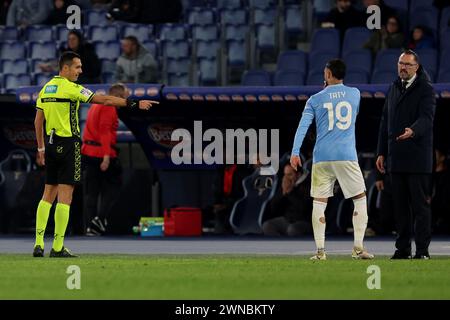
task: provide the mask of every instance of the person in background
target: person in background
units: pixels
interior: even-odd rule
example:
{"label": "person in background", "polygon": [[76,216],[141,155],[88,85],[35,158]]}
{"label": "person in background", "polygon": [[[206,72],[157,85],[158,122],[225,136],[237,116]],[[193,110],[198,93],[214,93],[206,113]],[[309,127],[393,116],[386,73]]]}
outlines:
{"label": "person in background", "polygon": [[52,0],[13,0],[9,8],[7,16],[7,26],[16,26],[22,28],[24,28],[30,25],[38,24],[42,24],[48,17],[49,13],[52,9]]}
{"label": "person in background", "polygon": [[0,3],[0,25],[6,25],[7,18],[7,14],[9,9],[10,3],[11,5],[12,0],[1,0]]}
{"label": "person in background", "polygon": [[353,7],[351,0],[336,0],[336,7],[332,9],[322,23],[321,26],[325,28],[330,27],[338,29],[342,40],[346,30],[350,28],[355,27],[363,26],[363,15]]}
{"label": "person in background", "polygon": [[[83,156],[83,162],[85,166],[84,190],[85,194],[85,219],[87,227],[86,232],[87,235],[100,235],[106,233],[107,220],[108,214],[120,190],[121,167],[117,157],[118,155],[116,147],[118,122],[118,115],[115,107],[98,104],[94,104],[89,109],[85,128],[83,133],[81,153]],[[126,99],[128,95],[126,87],[121,84],[113,84],[109,90],[109,95]],[[100,210],[97,210],[100,198],[101,200]]]}
{"label": "person in background", "polygon": [[139,9],[138,5],[140,1],[138,0],[113,0],[111,6],[107,15],[107,18],[112,21],[118,20],[119,21],[123,21],[132,23],[136,21],[136,20],[139,15]]}
{"label": "person in background", "polygon": [[66,24],[67,22],[68,17],[71,15],[67,13],[67,8],[71,5],[76,4],[71,0],[54,0],[53,3],[53,8],[50,12],[48,18],[46,19],[44,23],[48,25]]}
{"label": "person in background", "polygon": [[288,162],[284,167],[284,174],[282,179],[281,186],[270,203],[271,216],[277,216],[267,220],[263,223],[262,227],[264,235],[271,236],[299,236],[307,234],[312,234],[311,216],[312,206],[312,199],[309,194],[311,180],[309,172],[304,169],[301,173],[294,170]]}
{"label": "person in background", "polygon": [[433,221],[434,233],[441,233],[450,234],[450,174],[448,160],[446,154],[445,149],[435,149],[435,154],[436,162],[433,174],[433,188],[431,202],[431,206]]}
{"label": "person in background", "polygon": [[370,38],[363,46],[363,48],[370,49],[374,58],[379,50],[387,49],[402,48],[405,42],[405,38],[401,28],[399,19],[395,15],[388,18],[386,26],[382,26],[381,30],[375,30],[372,34]]}
{"label": "person in background", "polygon": [[154,58],[139,42],[135,36],[127,36],[122,41],[122,55],[117,59],[116,74],[116,81],[124,83],[155,83],[158,79],[157,65]]}
{"label": "person in background", "polygon": [[434,48],[434,42],[433,38],[430,33],[430,32],[427,27],[421,26],[416,26],[413,30],[411,35],[411,39],[408,45],[408,48],[414,50],[421,49]]}

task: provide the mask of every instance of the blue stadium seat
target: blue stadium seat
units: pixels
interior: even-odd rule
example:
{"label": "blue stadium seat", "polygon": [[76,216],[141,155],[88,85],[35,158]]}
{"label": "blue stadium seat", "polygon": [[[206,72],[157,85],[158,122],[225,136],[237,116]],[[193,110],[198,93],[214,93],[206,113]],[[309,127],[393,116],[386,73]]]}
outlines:
{"label": "blue stadium seat", "polygon": [[215,18],[215,14],[213,10],[209,9],[201,8],[192,8],[188,13],[187,19],[187,23],[191,25],[202,25],[213,24],[216,22]]}
{"label": "blue stadium seat", "polygon": [[309,73],[321,72],[323,76],[323,71],[326,65],[326,63],[332,59],[335,59],[336,57],[334,54],[325,52],[310,52],[309,57]]}
{"label": "blue stadium seat", "polygon": [[189,75],[185,73],[175,73],[173,74],[168,74],[168,85],[171,86],[185,87],[190,86],[190,84]]}
{"label": "blue stadium seat", "polygon": [[204,41],[213,40],[217,40],[218,38],[218,30],[217,25],[213,24],[212,25],[208,25],[194,26],[192,31],[193,37],[194,39],[199,40],[206,40]]}
{"label": "blue stadium seat", "polygon": [[348,71],[363,71],[370,74],[372,67],[372,56],[371,52],[367,49],[360,49],[353,51],[348,52],[342,57],[345,63]]}
{"label": "blue stadium seat", "polygon": [[363,71],[349,71],[351,72],[347,72],[345,77],[344,82],[347,84],[366,84],[369,82],[369,78],[368,73],[367,73]]}
{"label": "blue stadium seat", "polygon": [[219,56],[218,51],[220,47],[220,45],[218,41],[204,41],[198,40],[196,46],[197,46],[196,50],[196,54],[197,58],[208,58],[210,59]]}
{"label": "blue stadium seat", "polygon": [[116,60],[120,55],[121,51],[120,47],[120,43],[115,41],[112,41],[108,42],[95,42],[94,44],[97,55],[99,59],[105,59]]}
{"label": "blue stadium seat", "polygon": [[226,25],[236,25],[244,24],[244,25],[248,24],[248,15],[246,10],[244,9],[235,9],[233,10],[229,9],[225,9],[220,12],[220,23]]}
{"label": "blue stadium seat", "polygon": [[166,41],[162,43],[162,48],[164,57],[175,58],[181,58],[188,57],[190,54],[189,43],[186,41]]}
{"label": "blue stadium seat", "polygon": [[313,0],[313,6],[314,14],[320,22],[324,18],[325,18],[329,11],[333,8],[333,4],[331,1],[327,0]]}
{"label": "blue stadium seat", "polygon": [[99,10],[93,9],[95,10],[87,10],[84,12],[85,20],[85,24],[91,26],[98,26],[107,25],[109,21],[106,17],[107,12],[103,10]]}
{"label": "blue stadium seat", "polygon": [[51,27],[43,25],[31,25],[33,26],[28,26],[25,31],[25,36],[26,40],[31,41],[53,41],[53,31]]}
{"label": "blue stadium seat", "polygon": [[344,56],[350,51],[362,49],[364,44],[368,41],[372,33],[372,31],[366,28],[360,27],[351,28],[347,29],[346,34],[345,32],[342,50],[342,56]]}
{"label": "blue stadium seat", "polygon": [[371,82],[373,84],[389,84],[396,80],[398,76],[397,72],[395,71],[375,70],[373,74],[372,73]]}
{"label": "blue stadium seat", "polygon": [[121,35],[123,39],[124,37],[129,36],[134,36],[138,39],[140,43],[142,43],[149,40],[154,37],[151,36],[153,32],[153,26],[151,25],[139,24],[127,24],[122,27]]}
{"label": "blue stadium seat", "polygon": [[310,72],[308,75],[306,83],[308,85],[323,85],[324,81],[324,77],[323,70],[320,72],[321,71]]}
{"label": "blue stadium seat", "polygon": [[28,65],[28,61],[24,59],[18,59],[16,60],[2,60],[0,63],[0,69],[2,73],[7,74],[15,74],[13,75],[25,74],[29,72]]}
{"label": "blue stadium seat", "polygon": [[434,81],[434,77],[433,76],[437,74],[438,68],[438,55],[437,50],[433,49],[419,49],[415,51],[419,56],[420,60],[420,61],[423,66],[432,77],[433,82]]}
{"label": "blue stadium seat", "polygon": [[410,11],[413,11],[417,9],[417,8],[424,7],[429,7],[433,6],[433,0],[410,0]]}
{"label": "blue stadium seat", "polygon": [[217,85],[218,81],[218,68],[217,63],[218,63],[216,58],[199,58],[198,62],[199,84],[203,86],[208,85]]}
{"label": "blue stadium seat", "polygon": [[[441,34],[440,45],[441,52],[446,50],[450,48],[450,27],[446,27],[448,28],[441,30]],[[442,59],[441,61],[443,61]]]}
{"label": "blue stadium seat", "polygon": [[311,43],[311,51],[318,52],[325,52],[330,53],[337,57],[339,56],[340,46],[339,31],[335,29],[318,29],[314,32]]}
{"label": "blue stadium seat", "polygon": [[276,5],[275,0],[248,0],[249,6],[249,7],[254,8],[266,8]]}
{"label": "blue stadium seat", "polygon": [[306,74],[307,66],[307,55],[305,52],[298,50],[291,50],[285,51],[280,53],[278,57],[277,64],[277,70],[293,70],[302,72]]}
{"label": "blue stadium seat", "polygon": [[29,48],[28,57],[32,59],[43,59],[43,60],[56,58],[57,53],[57,49],[55,43],[56,42],[30,42],[29,44]]}
{"label": "blue stadium seat", "polygon": [[119,33],[116,27],[114,26],[94,26],[89,28],[89,36],[90,40],[94,42],[99,41],[103,42],[114,41],[118,41],[119,39]]}
{"label": "blue stadium seat", "polygon": [[397,10],[398,9],[405,11],[408,11],[408,0],[389,0],[388,5],[390,7]]}
{"label": "blue stadium seat", "polygon": [[67,41],[68,34],[70,30],[68,29],[66,25],[57,25],[53,27],[54,40],[59,41]]}
{"label": "blue stadium seat", "polygon": [[296,70],[277,70],[274,76],[274,86],[300,86],[304,85],[304,81],[305,75],[303,72]]}
{"label": "blue stadium seat", "polygon": [[89,110],[89,104],[80,104],[79,111],[79,120],[82,121],[87,121],[87,118]]}
{"label": "blue stadium seat", "polygon": [[[447,7],[443,9],[441,13],[440,28],[441,33],[442,31],[447,29],[450,28],[450,7]],[[448,41],[449,38],[447,38],[447,42],[450,42],[450,41]],[[442,43],[441,44],[442,46]]]}
{"label": "blue stadium seat", "polygon": [[224,35],[223,35],[225,40],[245,40],[248,35],[249,29],[250,28],[246,25],[226,25],[225,28]]}
{"label": "blue stadium seat", "polygon": [[165,65],[166,67],[166,72],[169,73],[176,73],[180,72],[181,73],[189,73],[190,71],[191,63],[191,59],[186,57],[182,57],[184,58],[178,58],[176,59],[172,58],[168,58]]}
{"label": "blue stadium seat", "polygon": [[9,74],[5,74],[4,77],[4,86],[7,90],[12,89],[17,89],[18,87],[25,86],[30,86],[31,84],[31,79],[30,75],[26,74],[15,75]]}
{"label": "blue stadium seat", "polygon": [[254,12],[254,24],[275,24],[276,22],[277,13],[275,8],[268,8],[264,9],[255,9]]}
{"label": "blue stadium seat", "polygon": [[116,60],[104,59],[101,60],[102,67],[101,69],[103,73],[114,73],[116,70]]}
{"label": "blue stadium seat", "polygon": [[446,70],[442,69],[440,71],[436,82],[439,83],[450,83],[450,70]]}
{"label": "blue stadium seat", "polygon": [[276,46],[276,40],[275,35],[276,29],[274,25],[269,25],[261,24],[256,27],[256,40],[257,48],[261,51],[266,51],[273,50]]}
{"label": "blue stadium seat", "polygon": [[399,57],[401,53],[401,50],[397,49],[384,49],[386,50],[379,51],[376,57],[374,66],[374,70],[382,71],[386,71],[397,72],[397,65]]}
{"label": "blue stadium seat", "polygon": [[271,86],[271,78],[270,74],[266,71],[262,70],[249,70],[244,72],[243,77],[242,75],[241,85],[246,86]]}
{"label": "blue stadium seat", "polygon": [[242,0],[217,0],[217,8],[221,8],[236,9],[243,7]]}
{"label": "blue stadium seat", "polygon": [[450,61],[450,47],[449,47],[446,49],[441,51],[440,56],[440,62],[439,78],[441,74],[443,72],[445,72],[450,73],[450,64],[446,63],[446,62]]}
{"label": "blue stadium seat", "polygon": [[181,24],[165,24],[163,25],[162,25],[159,31],[159,38],[161,41],[165,40],[169,40],[173,41],[178,40],[183,40],[188,38],[188,26]]}
{"label": "blue stadium seat", "polygon": [[247,54],[246,45],[244,41],[228,40],[227,43],[227,61],[228,65],[235,67],[240,66],[244,66],[246,63],[247,58]]}
{"label": "blue stadium seat", "polygon": [[105,72],[103,72],[101,76],[102,80],[103,83],[108,84],[112,84],[116,82],[115,77],[115,73]]}
{"label": "blue stadium seat", "polygon": [[33,77],[33,83],[38,86],[43,86],[54,77],[54,74],[44,73],[35,73]]}
{"label": "blue stadium seat", "polygon": [[158,43],[157,42],[152,40],[148,40],[141,43],[143,47],[147,49],[148,50],[150,54],[152,54],[155,59],[158,57],[159,53],[158,47]]}
{"label": "blue stadium seat", "polygon": [[415,26],[421,25],[426,27],[430,29],[433,34],[435,40],[437,39],[438,27],[438,18],[439,14],[438,10],[434,7],[430,6],[431,7],[419,7],[414,10],[410,10],[410,31],[412,31]]}
{"label": "blue stadium seat", "polygon": [[285,7],[285,31],[290,34],[301,34],[303,33],[305,28],[302,14],[300,5],[292,5],[290,6]]}
{"label": "blue stadium seat", "polygon": [[17,40],[19,36],[18,30],[16,27],[10,26],[0,26],[0,42],[11,40]]}
{"label": "blue stadium seat", "polygon": [[11,60],[22,59],[26,57],[26,49],[24,43],[17,41],[6,41],[1,43],[0,44],[0,59]]}

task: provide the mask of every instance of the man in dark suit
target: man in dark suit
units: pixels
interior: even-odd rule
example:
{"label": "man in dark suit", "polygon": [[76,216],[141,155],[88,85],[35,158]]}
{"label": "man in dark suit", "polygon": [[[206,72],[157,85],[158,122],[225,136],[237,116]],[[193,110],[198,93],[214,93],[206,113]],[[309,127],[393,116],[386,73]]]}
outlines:
{"label": "man in dark suit", "polygon": [[387,162],[387,169],[390,173],[394,203],[394,211],[397,228],[396,252],[391,259],[406,259],[411,257],[411,238],[414,232],[416,247],[415,259],[429,259],[428,249],[431,238],[431,211],[430,207],[431,191],[431,177],[433,161],[433,125],[435,110],[435,93],[426,72],[420,64],[419,57],[410,49],[400,55],[398,62],[398,72],[399,78],[391,84],[385,103],[379,131],[377,168],[381,173],[385,173],[384,162]]}

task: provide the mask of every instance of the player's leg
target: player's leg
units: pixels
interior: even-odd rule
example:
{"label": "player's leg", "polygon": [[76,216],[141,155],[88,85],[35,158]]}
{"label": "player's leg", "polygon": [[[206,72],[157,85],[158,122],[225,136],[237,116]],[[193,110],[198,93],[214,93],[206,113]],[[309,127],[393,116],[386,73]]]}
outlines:
{"label": "player's leg", "polygon": [[365,191],[365,182],[360,167],[356,161],[339,161],[334,164],[336,175],[342,190],[346,199],[353,198],[354,208],[352,220],[354,232],[354,245],[352,255],[353,258],[364,259],[372,259],[373,255],[369,254],[364,248],[363,242],[368,220],[367,205],[367,199]]}
{"label": "player's leg", "polygon": [[60,164],[58,175],[58,201],[55,212],[55,232],[52,250],[51,249],[50,257],[76,257],[67,250],[64,246],[64,238],[69,219],[70,209],[74,187],[77,184],[81,183],[81,162],[80,143],[78,139],[74,140],[64,140],[58,145],[61,151],[59,155]]}
{"label": "player's leg", "polygon": [[327,204],[328,198],[333,195],[333,189],[336,178],[333,173],[329,169],[329,163],[323,162],[313,164],[312,169],[311,197],[313,197],[313,201],[312,222],[313,232],[317,250],[317,253],[310,260],[326,260],[325,247],[325,234],[326,226],[325,211]]}
{"label": "player's leg", "polygon": [[42,198],[37,208],[36,221],[36,230],[35,243],[34,247],[33,256],[38,257],[44,257],[44,237],[50,211],[57,194],[57,186],[55,185],[46,184],[44,189],[44,193]]}

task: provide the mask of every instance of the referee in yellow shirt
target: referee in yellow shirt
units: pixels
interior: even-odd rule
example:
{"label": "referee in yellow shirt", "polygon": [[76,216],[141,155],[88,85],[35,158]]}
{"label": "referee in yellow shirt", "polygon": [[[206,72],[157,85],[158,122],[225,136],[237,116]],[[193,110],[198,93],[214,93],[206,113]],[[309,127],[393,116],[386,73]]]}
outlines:
{"label": "referee in yellow shirt", "polygon": [[44,235],[51,207],[57,196],[57,203],[55,213],[55,228],[53,246],[50,252],[50,257],[76,257],[63,245],[64,237],[69,218],[70,208],[74,186],[81,182],[81,156],[80,152],[81,144],[78,116],[79,103],[92,103],[120,107],[126,107],[147,110],[159,101],[126,99],[112,96],[95,94],[88,89],[75,83],[82,72],[82,62],[79,55],[73,52],[64,52],[59,59],[59,74],[45,84],[39,94],[36,106],[35,128],[38,148],[37,163],[46,167],[46,182],[43,196],[37,208],[36,227],[36,240],[33,252],[33,257],[44,257]]}

